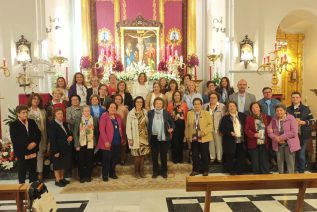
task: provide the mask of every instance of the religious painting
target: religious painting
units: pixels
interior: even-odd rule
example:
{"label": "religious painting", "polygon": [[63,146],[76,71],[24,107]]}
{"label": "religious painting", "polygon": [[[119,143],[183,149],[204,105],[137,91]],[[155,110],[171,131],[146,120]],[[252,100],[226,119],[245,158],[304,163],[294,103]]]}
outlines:
{"label": "religious painting", "polygon": [[143,65],[147,66],[152,70],[156,70],[159,59],[159,27],[120,27],[121,35],[121,42],[122,46],[121,50],[121,54],[124,66],[127,71],[129,71],[131,66],[135,64]]}
{"label": "religious painting", "polygon": [[176,28],[171,28],[168,32],[166,39],[167,43],[170,45],[178,46],[181,45],[183,38],[182,40],[182,35],[180,29]]}
{"label": "religious painting", "polygon": [[98,45],[102,47],[105,47],[113,42],[113,38],[112,34],[110,30],[106,28],[101,28],[100,30],[99,28],[98,35]]}

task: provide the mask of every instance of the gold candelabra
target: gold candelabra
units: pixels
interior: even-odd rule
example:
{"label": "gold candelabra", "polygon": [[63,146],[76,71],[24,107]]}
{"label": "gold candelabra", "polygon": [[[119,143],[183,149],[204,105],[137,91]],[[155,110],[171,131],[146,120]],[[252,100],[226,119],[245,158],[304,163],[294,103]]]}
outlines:
{"label": "gold candelabra", "polygon": [[279,81],[278,74],[282,74],[282,72],[290,72],[295,73],[295,76],[291,77],[296,79],[296,63],[291,61],[287,54],[287,43],[285,42],[275,42],[275,50],[267,54],[263,59],[263,64],[259,66],[257,70],[258,74],[262,74],[263,73],[268,72],[272,73],[272,81],[271,79],[273,93],[276,94],[280,93],[280,88],[278,85]]}
{"label": "gold candelabra", "polygon": [[5,77],[9,77],[11,73],[10,72],[10,71],[7,66],[6,60],[7,59],[3,58],[3,64],[4,65],[0,66],[0,70],[3,70],[3,73]]}
{"label": "gold candelabra", "polygon": [[222,53],[218,54],[212,53],[214,54],[208,55],[207,54],[207,58],[212,62],[213,66],[215,62],[219,59],[221,62],[223,58],[223,54]]}

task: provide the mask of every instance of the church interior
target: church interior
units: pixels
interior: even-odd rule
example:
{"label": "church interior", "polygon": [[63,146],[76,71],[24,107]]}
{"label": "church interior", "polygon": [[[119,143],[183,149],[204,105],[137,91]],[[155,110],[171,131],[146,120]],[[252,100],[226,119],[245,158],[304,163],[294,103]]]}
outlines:
{"label": "church interior", "polygon": [[[309,119],[299,120],[295,131],[298,143],[304,150],[304,171],[294,171],[291,177],[282,177],[274,181],[270,178],[283,175],[275,161],[280,159],[268,152],[270,170],[262,178],[273,181],[271,186],[260,181],[262,175],[252,173],[251,154],[245,149],[247,171],[236,176],[232,173],[228,173],[222,159],[213,159],[207,145],[208,163],[207,178],[195,172],[193,166],[193,147],[186,146],[189,121],[185,120],[182,135],[182,162],[173,162],[172,149],[166,150],[168,171],[157,177],[152,172],[153,156],[147,155],[142,159],[144,164],[143,177],[133,176],[135,161],[129,149],[131,145],[129,135],[125,143],[126,158],[115,166],[117,176],[103,177],[103,154],[100,164],[96,161],[90,179],[83,183],[77,175],[77,162],[67,179],[71,182],[57,186],[49,159],[42,159],[43,181],[56,202],[57,211],[78,211],[151,212],[248,211],[317,211],[317,156],[317,129],[316,125],[317,109],[317,59],[317,2],[310,0],[105,0],[12,0],[0,2],[0,126],[0,211],[23,211],[18,205],[16,198],[11,199],[2,194],[1,185],[18,184],[19,159],[15,155],[11,123],[19,119],[17,105],[33,104],[28,98],[35,93],[39,94],[44,105],[54,101],[58,79],[64,79],[69,105],[74,104],[70,92],[73,85],[77,88],[75,95],[88,104],[88,89],[94,87],[94,80],[100,83],[96,94],[98,98],[101,87],[105,84],[108,95],[112,85],[111,78],[115,75],[115,91],[112,96],[114,103],[121,83],[125,84],[124,93],[131,93],[134,99],[125,117],[137,103],[135,86],[143,72],[151,91],[149,107],[155,112],[157,98],[153,99],[156,81],[175,82],[180,90],[186,76],[190,76],[197,93],[207,96],[207,102],[200,100],[200,104],[212,102],[207,82],[212,82],[214,86],[221,86],[224,77],[229,83],[245,106],[247,96],[239,96],[241,82],[245,83],[246,92],[253,95],[257,102],[264,98],[265,90],[270,90],[272,97],[288,108],[294,106],[294,96],[299,96],[301,105],[310,110]],[[77,73],[83,77],[85,92],[79,93],[76,85]],[[221,187],[215,181],[221,176],[226,181],[232,176],[236,181]],[[303,124],[310,130],[304,148],[302,142]],[[190,96],[191,109],[188,104],[187,119],[195,110],[195,99]],[[206,184],[190,185],[189,177]],[[168,123],[165,119],[157,122],[153,117],[153,126],[150,130],[155,131],[155,123]],[[286,147],[278,143],[278,153],[281,146],[292,149],[286,137]],[[300,178],[296,184],[286,183],[292,178]],[[228,95],[225,104],[229,109],[231,100]],[[197,119],[193,116],[193,128],[197,129]],[[204,150],[200,149],[199,158],[203,161]],[[177,92],[185,99],[187,86],[183,92]],[[111,103],[103,108],[110,113]],[[151,134],[158,138],[162,132],[159,128],[157,134]],[[269,132],[262,135],[274,139]],[[162,166],[163,159],[161,146],[160,161]],[[146,107],[148,94],[142,104]],[[240,115],[240,101],[236,105]],[[246,123],[251,114],[246,112]],[[178,136],[168,131],[173,139]],[[173,102],[176,91],[170,96]],[[253,102],[248,110],[253,111]],[[57,117],[58,109],[52,114]],[[118,133],[115,125],[113,134]],[[251,182],[248,186],[244,179]],[[141,130],[136,133],[141,137]],[[281,128],[279,123],[278,134]]]}

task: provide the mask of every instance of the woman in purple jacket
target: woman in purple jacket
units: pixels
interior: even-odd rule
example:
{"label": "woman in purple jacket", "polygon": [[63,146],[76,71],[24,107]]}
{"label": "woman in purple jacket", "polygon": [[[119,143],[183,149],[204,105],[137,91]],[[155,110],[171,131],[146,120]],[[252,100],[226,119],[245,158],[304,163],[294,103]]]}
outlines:
{"label": "woman in purple jacket", "polygon": [[295,167],[295,157],[296,151],[300,150],[300,143],[298,135],[298,125],[296,119],[291,115],[286,113],[287,109],[284,104],[278,104],[275,108],[276,114],[271,121],[268,127],[268,134],[272,141],[272,145],[273,149],[277,154],[277,160],[279,173],[282,174],[284,173],[284,162],[286,162],[288,173],[294,173]]}
{"label": "woman in purple jacket", "polygon": [[108,181],[108,176],[111,178],[116,179],[118,178],[115,172],[115,167],[118,162],[120,158],[120,151],[121,145],[125,145],[126,139],[123,133],[125,130],[123,126],[121,117],[116,113],[118,107],[113,101],[107,105],[107,112],[103,113],[100,119],[99,127],[100,135],[99,134],[98,148],[102,150],[102,171],[103,181]]}

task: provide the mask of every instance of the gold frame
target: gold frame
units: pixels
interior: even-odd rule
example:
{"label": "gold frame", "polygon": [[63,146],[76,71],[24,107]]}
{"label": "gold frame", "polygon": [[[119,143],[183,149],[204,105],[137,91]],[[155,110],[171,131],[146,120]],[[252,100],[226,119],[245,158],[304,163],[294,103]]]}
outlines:
{"label": "gold frame", "polygon": [[125,59],[125,49],[126,47],[124,41],[124,36],[125,30],[135,30],[136,32],[139,31],[154,31],[156,35],[156,65],[160,64],[159,63],[160,53],[160,27],[120,27],[120,36],[121,50],[120,52],[124,67],[126,68]]}
{"label": "gold frame", "polygon": [[[110,30],[104,27],[98,30],[98,32],[97,43],[98,41],[98,46],[105,47],[108,45],[113,43],[113,36]],[[103,32],[107,32],[109,36],[109,40],[106,42],[102,42],[101,38],[100,40],[101,35]]]}
{"label": "gold frame", "polygon": [[[182,44],[183,39],[180,29],[174,27],[170,29],[169,29],[166,39],[166,40],[169,46],[170,45],[178,46]],[[171,35],[173,32],[177,32],[179,37],[179,38],[176,42],[170,39]]]}

